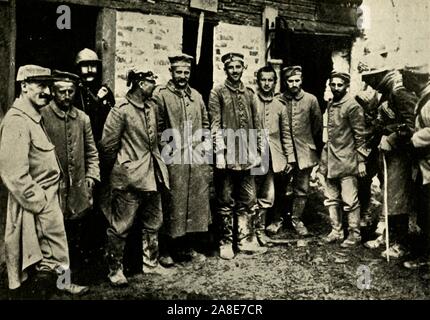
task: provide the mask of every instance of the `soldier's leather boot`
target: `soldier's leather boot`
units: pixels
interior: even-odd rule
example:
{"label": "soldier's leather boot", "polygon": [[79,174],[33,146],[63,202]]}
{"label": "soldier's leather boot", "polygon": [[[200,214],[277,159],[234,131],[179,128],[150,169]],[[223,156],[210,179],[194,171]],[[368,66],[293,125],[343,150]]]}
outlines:
{"label": "soldier's leather boot", "polygon": [[164,276],[171,276],[176,272],[172,269],[167,269],[160,265],[158,259],[159,255],[158,240],[158,234],[155,232],[151,232],[145,231],[143,232],[142,243],[143,255],[142,259],[143,263],[142,269],[143,273],[152,274],[158,274]]}
{"label": "soldier's leather boot", "polygon": [[303,212],[305,208],[307,198],[303,197],[298,197],[293,200],[292,216],[291,219],[292,220],[292,224],[295,230],[299,235],[304,237],[309,235],[309,233],[306,227],[302,221],[301,219],[302,219]]}
{"label": "soldier's leather boot", "polygon": [[113,286],[126,286],[128,283],[127,279],[124,275],[123,270],[123,265],[122,263],[124,247],[125,247],[125,241],[116,237],[116,236],[112,234],[108,234],[107,249],[107,256],[109,271],[108,278]]}
{"label": "soldier's leather boot", "polygon": [[251,215],[246,213],[242,213],[238,215],[238,250],[244,253],[251,254],[261,254],[267,252],[267,248],[259,245],[257,238],[254,231],[253,220],[253,215]]}
{"label": "soldier's leather boot", "polygon": [[329,206],[328,208],[331,225],[332,229],[330,233],[323,239],[327,243],[333,243],[339,241],[343,241],[344,237],[344,234],[342,226],[342,214],[339,207],[335,206]]}
{"label": "soldier's leather boot", "polygon": [[268,238],[265,232],[266,218],[267,209],[260,208],[262,209],[259,209],[256,216],[255,227],[255,231],[257,238],[258,241],[261,246],[270,246],[271,244],[269,236]]}
{"label": "soldier's leather boot", "polygon": [[348,212],[348,228],[349,234],[347,238],[343,243],[342,241],[341,247],[346,248],[354,247],[360,244],[361,243],[360,222],[360,207]]}

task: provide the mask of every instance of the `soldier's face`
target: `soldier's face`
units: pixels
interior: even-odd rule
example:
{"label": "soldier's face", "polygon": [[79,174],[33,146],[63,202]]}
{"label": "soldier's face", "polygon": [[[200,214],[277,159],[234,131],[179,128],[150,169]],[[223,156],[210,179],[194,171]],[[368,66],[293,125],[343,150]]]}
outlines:
{"label": "soldier's face", "polygon": [[294,94],[296,94],[301,91],[302,87],[302,75],[298,74],[298,75],[291,76],[286,79],[287,90],[291,93]]}
{"label": "soldier's face", "polygon": [[261,90],[265,93],[268,94],[273,92],[275,88],[276,83],[275,78],[275,74],[272,72],[262,72],[258,81],[258,85],[260,89]]}
{"label": "soldier's face", "polygon": [[330,88],[333,94],[333,99],[334,101],[338,101],[343,97],[344,97],[347,92],[348,86],[343,79],[337,78],[333,78],[330,82]]}
{"label": "soldier's face", "polygon": [[189,66],[176,66],[171,68],[171,71],[172,79],[175,84],[177,88],[184,89],[188,84],[190,77],[191,71],[191,67]]}
{"label": "soldier's face", "polygon": [[53,94],[54,100],[59,107],[68,108],[70,108],[74,100],[76,89],[75,85],[71,82],[59,81],[60,82],[55,82],[53,88]]}
{"label": "soldier's face", "polygon": [[143,80],[139,82],[139,85],[142,91],[144,96],[149,97],[151,97],[156,85],[156,83],[155,81]]}
{"label": "soldier's face", "polygon": [[93,81],[96,79],[98,71],[98,63],[89,61],[90,62],[84,62],[80,64],[80,74],[84,81],[89,82]]}
{"label": "soldier's face", "polygon": [[227,76],[228,80],[231,82],[236,83],[240,81],[244,70],[244,66],[242,62],[240,61],[233,61],[229,63],[228,63],[225,69]]}
{"label": "soldier's face", "polygon": [[47,83],[37,82],[22,82],[21,87],[22,94],[26,96],[34,107],[37,109],[39,109],[47,105],[51,99],[50,91],[49,87]]}

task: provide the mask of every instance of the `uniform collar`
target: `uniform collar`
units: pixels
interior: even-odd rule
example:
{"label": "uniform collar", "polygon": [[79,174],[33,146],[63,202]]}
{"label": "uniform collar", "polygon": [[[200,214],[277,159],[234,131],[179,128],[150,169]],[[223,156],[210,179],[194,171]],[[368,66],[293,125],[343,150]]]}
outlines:
{"label": "uniform collar", "polygon": [[33,106],[29,100],[23,97],[18,97],[14,102],[12,107],[19,110],[25,114],[35,122],[40,124],[41,119],[41,115],[39,111]]}
{"label": "uniform collar", "polygon": [[69,111],[66,112],[59,108],[55,101],[51,101],[51,102],[48,107],[51,108],[51,109],[59,118],[64,119],[67,112],[67,115],[74,119],[77,117],[77,112],[76,108],[72,106]]}
{"label": "uniform collar", "polygon": [[127,101],[136,107],[140,109],[144,109],[147,104],[148,101],[152,99],[150,98],[144,98],[140,90],[134,90],[134,92],[131,88],[127,93],[125,99],[126,97]]}
{"label": "uniform collar", "polygon": [[302,88],[298,94],[294,96],[292,95],[287,91],[284,92],[283,95],[285,98],[285,99],[290,100],[294,100],[292,99],[299,101],[297,100],[301,100],[304,96],[304,91]]}
{"label": "uniform collar", "polygon": [[234,92],[239,92],[244,93],[245,91],[245,87],[242,81],[240,82],[238,87],[235,87],[227,78],[225,81],[225,86],[229,89]]}
{"label": "uniform collar", "polygon": [[336,102],[332,101],[332,105],[333,107],[340,106],[350,99],[351,97],[348,92],[341,100]]}
{"label": "uniform collar", "polygon": [[257,92],[259,97],[263,102],[272,102],[274,98],[274,94],[273,93],[269,96],[264,95],[262,91],[259,88]]}
{"label": "uniform collar", "polygon": [[167,88],[172,92],[181,97],[182,97],[184,93],[187,97],[188,96],[191,101],[194,101],[194,98],[190,87],[188,84],[184,90],[177,89],[173,81],[171,80],[169,80],[167,84]]}

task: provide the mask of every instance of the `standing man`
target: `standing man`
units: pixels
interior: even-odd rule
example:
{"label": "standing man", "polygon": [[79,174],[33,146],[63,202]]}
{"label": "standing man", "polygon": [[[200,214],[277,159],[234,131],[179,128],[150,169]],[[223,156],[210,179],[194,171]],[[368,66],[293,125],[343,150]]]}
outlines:
{"label": "standing man", "polygon": [[75,63],[77,72],[83,81],[80,86],[80,93],[78,99],[79,108],[85,112],[89,116],[95,141],[97,144],[100,141],[104,125],[107,117],[111,109],[115,106],[115,101],[113,93],[106,85],[101,85],[101,61],[93,50],[86,48],[77,53]]}
{"label": "standing man", "polygon": [[[63,218],[58,195],[61,171],[56,157],[55,148],[47,135],[44,127],[40,109],[48,104],[50,99],[50,91],[47,82],[51,80],[51,73],[49,69],[34,65],[27,65],[19,68],[16,80],[20,83],[21,93],[7,113],[0,127],[0,175],[9,192],[5,239],[5,246],[9,285],[9,289],[17,289],[27,278],[30,270],[36,273],[34,280],[41,287],[35,287],[39,291],[45,291],[47,299],[57,280],[57,274],[63,274],[69,270],[69,254]],[[68,283],[58,288],[73,294],[81,294],[89,290],[87,288]]]}
{"label": "standing man", "polygon": [[[207,232],[211,219],[211,214],[209,204],[209,181],[211,174],[208,162],[202,163],[201,158],[197,153],[197,148],[202,142],[202,129],[209,133],[207,139],[210,139],[209,122],[206,108],[201,95],[188,85],[191,73],[192,56],[182,54],[169,57],[171,65],[170,70],[172,78],[166,85],[158,88],[153,95],[157,103],[159,114],[159,132],[162,136],[160,142],[163,149],[162,154],[169,171],[170,190],[167,195],[167,202],[164,208],[164,229],[170,239],[176,239],[167,245],[161,261],[164,265],[173,265],[172,252],[175,248],[183,249],[186,258],[204,260],[204,256],[196,251],[201,240],[201,232]],[[174,145],[174,157],[170,158],[166,153],[171,145]],[[199,135],[199,139],[195,139],[195,135]],[[178,243],[181,239],[182,248]],[[173,142],[168,142],[173,136]],[[170,135],[166,130],[170,130]],[[176,131],[176,135],[171,131]]]}
{"label": "standing man", "polygon": [[286,108],[279,100],[274,97],[274,92],[277,80],[277,76],[275,70],[270,66],[266,66],[259,69],[257,73],[257,78],[258,90],[257,95],[258,101],[257,108],[262,127],[268,131],[267,141],[263,145],[263,153],[268,153],[265,158],[271,160],[267,163],[261,164],[269,167],[263,169],[266,175],[256,176],[257,194],[257,201],[258,207],[256,223],[256,235],[261,245],[266,246],[269,242],[265,233],[266,219],[266,214],[269,209],[273,207],[275,196],[275,189],[274,176],[280,173],[288,174],[295,162],[294,152],[288,122],[288,116]]}
{"label": "standing man", "polygon": [[303,78],[301,66],[286,67],[282,70],[286,87],[286,91],[278,97],[286,106],[289,118],[290,132],[292,139],[296,164],[293,170],[293,187],[292,224],[296,231],[301,236],[307,236],[309,233],[306,227],[302,221],[303,212],[306,205],[312,168],[317,165],[319,160],[317,148],[318,141],[320,141],[322,132],[322,119],[321,110],[317,98],[313,95],[304,91],[302,87]]}
{"label": "standing man", "polygon": [[256,203],[256,191],[254,177],[251,173],[251,169],[258,166],[259,156],[261,149],[260,141],[253,141],[257,139],[255,131],[261,129],[261,125],[258,115],[256,98],[253,90],[245,86],[241,80],[242,74],[245,69],[244,56],[239,53],[228,53],[222,56],[222,60],[227,77],[224,83],[216,87],[211,91],[208,109],[211,123],[211,129],[214,142],[214,149],[216,157],[216,169],[218,209],[218,214],[220,222],[220,257],[224,259],[234,259],[233,242],[233,219],[237,214],[238,229],[237,236],[238,240],[237,249],[244,252],[253,253],[264,253],[268,249],[259,246],[254,230],[254,222]]}
{"label": "standing man", "polygon": [[328,116],[327,135],[327,140],[322,153],[321,162],[318,172],[318,177],[325,188],[325,205],[328,209],[332,227],[331,233],[324,240],[328,243],[344,240],[342,221],[342,208],[348,215],[348,226],[349,234],[346,240],[340,245],[345,248],[356,246],[361,242],[360,223],[360,206],[358,198],[357,176],[362,177],[366,175],[365,159],[369,151],[364,148],[365,142],[365,126],[363,110],[353,97],[348,94],[350,74],[333,71],[331,75],[330,84],[334,99],[328,104],[327,112]]}
{"label": "standing man", "polygon": [[127,285],[128,281],[123,272],[123,258],[126,239],[137,217],[140,221],[142,226],[143,272],[164,275],[170,275],[173,271],[162,268],[158,261],[158,231],[162,224],[162,216],[161,193],[162,189],[169,186],[167,169],[161,158],[158,144],[157,123],[157,107],[152,97],[156,82],[152,72],[138,72],[130,71],[127,77],[127,85],[132,87],[125,96],[127,102],[112,109],[107,119],[100,145],[100,156],[108,168],[112,168],[110,178],[112,193],[112,208],[111,213],[107,215],[109,226],[107,230],[108,242],[107,247],[109,270],[108,278],[114,286],[120,286]]}
{"label": "standing man", "polygon": [[[387,207],[389,216],[390,236],[391,244],[389,250],[382,253],[384,259],[388,253],[392,258],[399,258],[405,254],[405,242],[409,226],[409,216],[413,210],[412,156],[410,152],[409,142],[414,130],[414,110],[417,99],[414,94],[406,90],[402,83],[402,77],[399,71],[385,68],[381,70],[370,71],[362,75],[363,80],[382,95],[379,103],[377,123],[380,128],[381,136],[379,147],[381,154],[381,162],[384,155],[387,165],[387,176],[382,178],[387,180]],[[373,249],[385,243],[385,216],[383,212],[379,217],[378,225],[376,230],[377,238],[365,243],[366,247]]]}
{"label": "standing man", "polygon": [[[415,260],[405,261],[404,266],[410,269],[414,269],[426,266],[430,266],[430,203],[429,199],[430,195],[430,77],[429,66],[426,64],[417,64],[406,66],[402,71],[403,83],[406,89],[416,93],[418,97],[418,101],[415,108],[415,131],[411,139],[419,165],[419,173],[415,183],[418,187],[419,204],[418,221],[425,238],[422,255]],[[425,276],[429,279],[429,273]]]}
{"label": "standing man", "polygon": [[53,101],[41,111],[47,133],[55,147],[65,183],[64,189],[60,193],[61,200],[68,238],[72,265],[76,262],[78,267],[83,257],[79,256],[79,250],[86,250],[87,246],[85,232],[89,232],[84,224],[87,221],[81,218],[92,205],[92,193],[95,182],[100,180],[98,152],[93,137],[89,118],[85,113],[74,106],[74,101],[76,90],[76,85],[79,80],[78,75],[54,70],[52,74],[54,81],[52,88]]}

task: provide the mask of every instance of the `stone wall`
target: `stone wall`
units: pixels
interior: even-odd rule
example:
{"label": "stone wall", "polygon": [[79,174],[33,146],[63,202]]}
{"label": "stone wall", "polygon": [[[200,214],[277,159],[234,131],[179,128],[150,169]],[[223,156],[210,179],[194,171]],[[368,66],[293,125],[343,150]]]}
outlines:
{"label": "stone wall", "polygon": [[148,15],[140,13],[130,12],[117,12],[116,39],[115,83],[115,94],[117,98],[123,98],[127,90],[126,83],[126,75],[128,70],[135,68],[142,71],[151,70],[159,76],[157,83],[165,83],[170,79],[168,55],[174,52],[180,52],[182,47],[182,30],[183,22],[181,17],[170,17],[155,15]]}
{"label": "stone wall", "polygon": [[255,27],[229,24],[225,23],[221,23],[215,28],[214,37],[214,83],[217,84],[222,83],[225,79],[225,73],[223,68],[223,64],[221,60],[222,55],[229,52],[239,52],[245,55],[245,63],[247,66],[242,79],[245,84],[254,87],[255,83],[255,74],[258,69],[265,64],[264,55],[264,45],[262,35],[262,31],[260,27]]}

